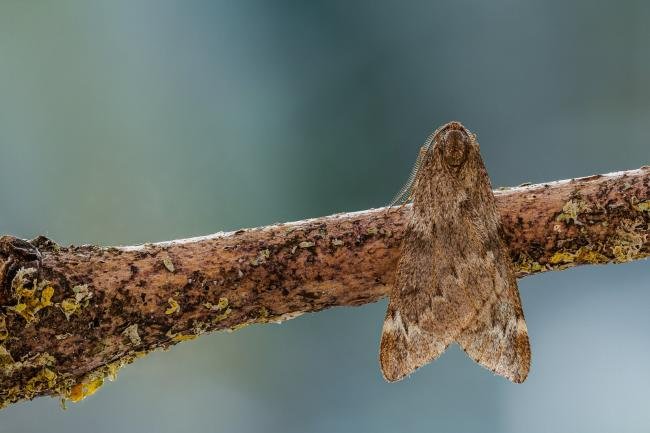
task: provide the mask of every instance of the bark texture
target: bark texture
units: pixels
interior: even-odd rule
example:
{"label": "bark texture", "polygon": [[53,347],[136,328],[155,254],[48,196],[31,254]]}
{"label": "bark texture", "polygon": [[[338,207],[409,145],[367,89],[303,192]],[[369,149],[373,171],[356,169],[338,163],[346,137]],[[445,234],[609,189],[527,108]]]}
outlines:
{"label": "bark texture", "polygon": [[[113,378],[120,367],[153,350],[166,347],[210,331],[238,329],[249,324],[280,321],[333,306],[354,306],[376,301],[387,295],[392,284],[404,229],[410,207],[370,210],[189,239],[130,247],[60,246],[43,236],[28,242],[9,236],[0,237],[0,406],[42,395],[51,395],[77,401],[94,392],[106,378]],[[519,277],[584,264],[622,263],[650,256],[650,166],[636,170],[494,191],[507,243]]]}

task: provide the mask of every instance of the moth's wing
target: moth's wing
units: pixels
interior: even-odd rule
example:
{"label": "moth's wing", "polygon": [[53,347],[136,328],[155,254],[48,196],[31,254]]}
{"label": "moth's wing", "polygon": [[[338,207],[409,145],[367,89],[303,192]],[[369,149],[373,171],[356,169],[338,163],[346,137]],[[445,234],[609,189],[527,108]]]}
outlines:
{"label": "moth's wing", "polygon": [[[527,329],[512,266],[508,259],[508,253],[500,239],[496,239],[496,250],[490,250],[487,254],[488,260],[484,260],[479,270],[483,275],[482,289],[486,291],[483,305],[468,326],[462,330],[456,340],[463,349],[473,360],[497,374],[519,384],[525,380],[529,372],[531,356]],[[485,285],[487,279],[492,280],[491,294]],[[493,237],[498,235],[492,232]]]}
{"label": "moth's wing", "polygon": [[466,235],[471,238],[472,254],[479,260],[468,260],[469,268],[460,273],[467,276],[463,284],[471,299],[481,300],[476,312],[460,332],[456,340],[469,356],[477,362],[490,370],[515,382],[523,382],[527,376],[530,365],[530,351],[528,335],[511,258],[500,232],[501,222],[488,177],[479,154],[476,152],[475,187],[471,189],[476,195],[467,211],[461,214],[458,218],[465,227],[469,227]]}
{"label": "moth's wing", "polygon": [[441,315],[449,306],[435,290],[434,283],[434,246],[430,239],[426,239],[417,231],[411,227],[407,227],[403,244],[401,257],[397,268],[396,279],[390,298],[383,327],[380,348],[380,364],[384,378],[389,382],[398,381],[418,368],[441,355],[453,340],[454,333],[432,332],[430,322]]}
{"label": "moth's wing", "polygon": [[[389,381],[398,381],[418,368],[440,356],[452,342],[456,341],[471,358],[488,369],[515,382],[523,382],[527,376],[530,365],[530,351],[527,330],[515,279],[506,249],[496,232],[488,236],[487,243],[492,249],[468,253],[465,260],[456,260],[454,266],[460,279],[451,278],[443,268],[443,264],[435,262],[436,255],[431,242],[418,236],[417,231],[407,230],[404,245],[383,327],[380,351],[380,362],[383,375]],[[474,314],[464,314],[458,311],[465,308],[476,309]]]}

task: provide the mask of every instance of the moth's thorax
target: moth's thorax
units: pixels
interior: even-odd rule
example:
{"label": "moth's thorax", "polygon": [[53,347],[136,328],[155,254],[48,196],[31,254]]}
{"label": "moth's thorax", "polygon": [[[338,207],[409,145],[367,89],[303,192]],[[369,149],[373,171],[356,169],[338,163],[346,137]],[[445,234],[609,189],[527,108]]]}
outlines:
{"label": "moth's thorax", "polygon": [[[463,212],[475,213],[478,204],[483,202],[480,196],[484,190],[483,179],[484,170],[481,160],[476,137],[459,122],[449,122],[435,132],[429,149],[420,171],[413,194],[414,212],[421,212],[425,209],[437,216],[437,228],[448,234],[454,233],[462,237],[467,235],[468,228],[456,216]],[[417,222],[417,231],[429,232],[434,229],[433,222],[421,217]],[[492,194],[488,186],[488,193]]]}

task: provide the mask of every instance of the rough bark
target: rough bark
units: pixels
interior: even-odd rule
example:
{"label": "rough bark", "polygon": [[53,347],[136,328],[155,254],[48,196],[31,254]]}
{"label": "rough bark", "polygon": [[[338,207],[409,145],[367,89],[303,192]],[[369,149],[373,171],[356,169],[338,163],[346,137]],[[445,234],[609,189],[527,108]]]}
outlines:
{"label": "rough bark", "polygon": [[[0,237],[0,406],[42,395],[60,396],[75,401],[93,393],[107,377],[112,378],[121,366],[152,350],[166,347],[210,331],[238,329],[249,324],[280,321],[333,306],[354,306],[377,301],[389,293],[409,206],[399,209],[376,209],[189,239],[127,247],[60,246],[43,237],[27,242],[8,236]],[[636,170],[495,191],[507,243],[519,277],[584,264],[622,263],[650,256],[650,166]]]}

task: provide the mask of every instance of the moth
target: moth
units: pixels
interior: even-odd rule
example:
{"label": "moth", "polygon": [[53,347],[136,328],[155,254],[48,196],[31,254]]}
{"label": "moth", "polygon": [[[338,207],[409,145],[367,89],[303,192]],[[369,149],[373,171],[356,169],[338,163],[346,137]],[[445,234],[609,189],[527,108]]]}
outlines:
{"label": "moth", "polygon": [[497,374],[519,384],[526,379],[530,365],[530,350],[528,336],[512,262],[501,234],[501,224],[489,178],[481,157],[476,137],[459,122],[449,122],[430,135],[421,150],[409,180],[392,203],[413,201],[382,331],[379,357],[383,376],[390,382],[400,380],[425,364],[439,357],[451,343],[456,342],[473,360]]}

